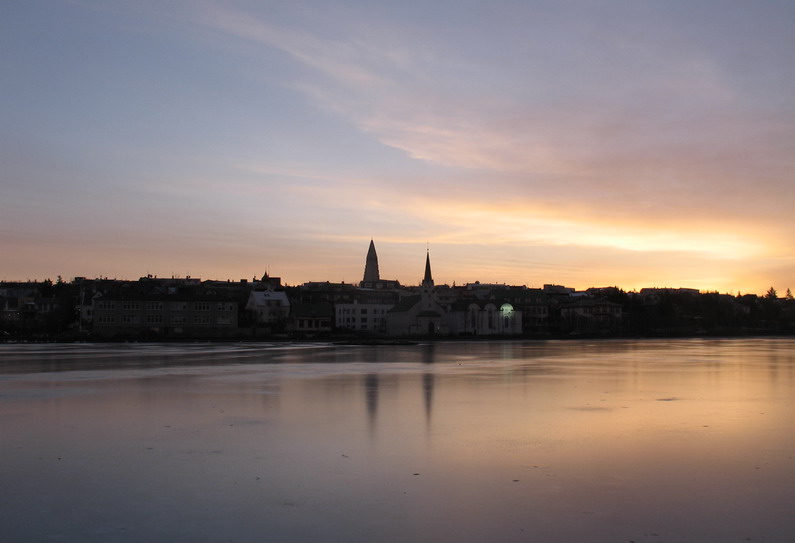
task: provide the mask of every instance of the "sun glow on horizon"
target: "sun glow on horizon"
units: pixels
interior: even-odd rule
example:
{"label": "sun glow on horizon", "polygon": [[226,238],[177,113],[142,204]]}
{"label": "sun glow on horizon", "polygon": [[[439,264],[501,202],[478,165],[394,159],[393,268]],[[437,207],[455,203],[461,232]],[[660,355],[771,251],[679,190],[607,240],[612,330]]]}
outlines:
{"label": "sun glow on horizon", "polygon": [[577,288],[611,285],[629,289],[655,285],[758,293],[795,286],[795,215],[792,211],[795,163],[795,74],[780,67],[795,65],[795,2],[733,3],[718,13],[710,2],[593,5],[589,2],[475,3],[451,16],[445,6],[409,0],[394,5],[352,1],[264,4],[236,0],[156,4],[53,1],[45,11],[25,2],[7,4],[0,22],[9,53],[0,59],[5,76],[0,103],[0,219],[1,279],[86,276],[137,277],[148,273],[236,279],[261,275],[267,266],[291,284],[319,280],[359,282],[368,239],[375,238],[386,276],[411,285],[419,282],[427,242],[439,283],[494,282],[533,286],[556,282]]}

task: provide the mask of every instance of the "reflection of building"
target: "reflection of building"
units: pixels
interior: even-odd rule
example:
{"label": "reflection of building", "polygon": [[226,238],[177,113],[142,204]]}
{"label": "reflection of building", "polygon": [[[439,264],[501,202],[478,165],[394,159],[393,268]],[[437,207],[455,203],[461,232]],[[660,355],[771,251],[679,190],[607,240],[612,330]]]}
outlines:
{"label": "reflection of building", "polygon": [[[369,430],[371,435],[375,435],[378,424],[379,396],[381,389],[383,385],[381,381],[382,377],[377,373],[368,373],[362,377],[361,385],[363,390]],[[434,374],[430,371],[426,371],[421,374],[421,391],[426,423],[426,428],[430,429],[432,419],[433,399],[436,382]],[[427,364],[433,362],[433,345],[429,345],[430,353],[423,353],[423,362]],[[414,383],[414,375],[409,378]]]}
{"label": "reflection of building", "polygon": [[433,402],[433,396],[435,385],[434,373],[426,372],[422,374],[422,384],[424,405],[426,417],[426,423],[429,429],[430,427]]}
{"label": "reflection of building", "polygon": [[371,373],[364,377],[365,398],[369,424],[371,433],[375,431],[376,425],[378,404],[379,384],[379,378],[377,374]]}

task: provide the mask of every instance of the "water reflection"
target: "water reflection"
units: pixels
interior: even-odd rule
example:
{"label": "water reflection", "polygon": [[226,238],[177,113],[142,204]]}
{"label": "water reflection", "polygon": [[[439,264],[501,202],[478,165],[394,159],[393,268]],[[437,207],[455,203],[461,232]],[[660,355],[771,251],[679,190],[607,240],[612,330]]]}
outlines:
{"label": "water reflection", "polygon": [[425,364],[433,364],[436,352],[436,343],[429,343],[421,346],[422,358],[422,362]]}
{"label": "water reflection", "polygon": [[0,508],[0,520],[10,541],[139,541],[143,540],[240,541],[486,541],[787,541],[795,530],[790,509],[795,500],[795,434],[791,428],[795,403],[795,341],[789,339],[660,341],[448,343],[387,347],[221,345],[157,346],[0,346],[0,463],[9,506]]}
{"label": "water reflection", "polygon": [[428,372],[422,373],[423,394],[424,404],[428,429],[430,429],[433,400],[434,384],[434,375]]}
{"label": "water reflection", "polygon": [[370,373],[364,376],[364,384],[366,405],[369,421],[370,432],[374,433],[376,426],[376,421],[378,402],[378,393],[379,379],[377,374]]}

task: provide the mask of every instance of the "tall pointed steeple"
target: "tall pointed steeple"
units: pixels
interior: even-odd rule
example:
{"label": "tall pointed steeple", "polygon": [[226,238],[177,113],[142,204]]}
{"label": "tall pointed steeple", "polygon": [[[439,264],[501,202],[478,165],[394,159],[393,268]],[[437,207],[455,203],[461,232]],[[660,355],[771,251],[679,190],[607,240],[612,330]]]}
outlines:
{"label": "tall pointed steeple", "polygon": [[380,280],[380,276],[376,251],[373,240],[371,239],[366,259],[366,263],[363,278],[363,282],[374,282]]}
{"label": "tall pointed steeple", "polygon": [[430,261],[429,254],[429,250],[426,250],[426,257],[425,272],[422,284],[423,287],[434,287],[434,282],[432,277]]}

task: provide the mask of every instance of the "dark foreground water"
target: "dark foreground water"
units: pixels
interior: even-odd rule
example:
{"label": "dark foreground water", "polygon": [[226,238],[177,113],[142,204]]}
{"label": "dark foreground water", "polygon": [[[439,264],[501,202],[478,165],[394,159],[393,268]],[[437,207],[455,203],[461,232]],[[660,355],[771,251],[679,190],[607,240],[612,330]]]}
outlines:
{"label": "dark foreground water", "polygon": [[795,542],[795,341],[791,339],[729,340],[445,343],[424,345],[370,347],[227,345],[94,345],[0,346],[0,537],[3,541],[130,542],[388,541],[479,542]]}

